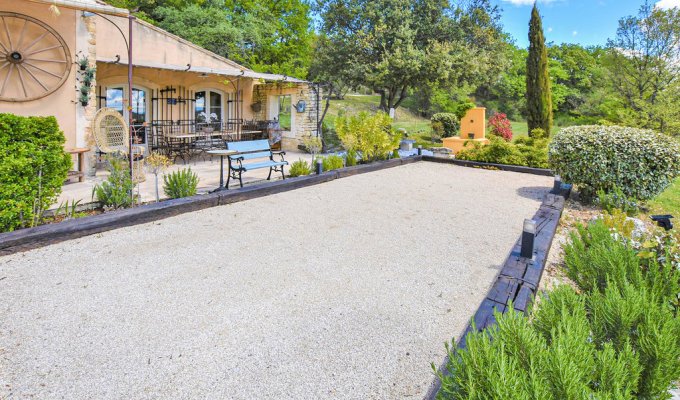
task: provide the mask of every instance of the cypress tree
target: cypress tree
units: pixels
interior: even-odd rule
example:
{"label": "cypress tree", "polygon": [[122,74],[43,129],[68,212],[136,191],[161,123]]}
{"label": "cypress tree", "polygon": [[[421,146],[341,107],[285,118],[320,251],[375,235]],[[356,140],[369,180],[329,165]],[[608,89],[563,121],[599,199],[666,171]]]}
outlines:
{"label": "cypress tree", "polygon": [[535,2],[532,11],[529,26],[529,49],[527,61],[526,78],[527,117],[528,129],[529,132],[536,128],[540,128],[550,135],[553,119],[551,92],[548,68],[547,50],[545,44],[541,18]]}

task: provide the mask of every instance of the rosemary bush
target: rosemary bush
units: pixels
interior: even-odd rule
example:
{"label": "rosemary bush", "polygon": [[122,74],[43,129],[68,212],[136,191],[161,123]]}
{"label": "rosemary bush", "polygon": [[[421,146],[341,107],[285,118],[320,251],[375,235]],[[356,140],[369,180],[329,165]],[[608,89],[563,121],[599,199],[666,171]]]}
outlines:
{"label": "rosemary bush", "polygon": [[449,348],[448,375],[439,374],[442,384],[439,399],[669,399],[668,391],[680,375],[680,325],[678,299],[680,292],[680,270],[678,266],[677,242],[669,236],[639,244],[619,234],[612,234],[601,220],[581,228],[572,235],[565,259],[567,273],[576,283],[578,291],[567,284],[543,295],[529,318],[511,309],[505,314],[496,316],[498,323],[494,328],[468,335],[466,350],[454,352]]}
{"label": "rosemary bush", "polygon": [[108,168],[110,173],[106,181],[96,185],[93,189],[92,197],[97,199],[105,209],[113,209],[126,208],[132,206],[135,200],[133,193],[134,184],[131,179],[129,171],[129,165],[127,159],[115,155],[111,155],[107,157]]}
{"label": "rosemary bush", "polygon": [[300,159],[291,164],[289,169],[289,173],[290,177],[295,177],[308,175],[312,173],[311,167],[307,161]]}
{"label": "rosemary bush", "polygon": [[195,195],[197,190],[197,186],[199,181],[198,175],[191,171],[191,168],[188,168],[176,171],[164,176],[164,191],[167,196],[172,199],[187,197]]}

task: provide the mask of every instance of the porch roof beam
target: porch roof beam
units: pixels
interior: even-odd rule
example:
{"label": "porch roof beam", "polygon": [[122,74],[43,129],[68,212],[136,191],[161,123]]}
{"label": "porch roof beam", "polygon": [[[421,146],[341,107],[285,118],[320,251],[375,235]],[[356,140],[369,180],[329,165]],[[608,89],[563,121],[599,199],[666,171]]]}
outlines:
{"label": "porch roof beam", "polygon": [[[158,63],[143,61],[133,62],[133,67],[138,67],[158,69],[186,72],[201,73],[235,77],[242,77],[254,79],[262,79],[266,81],[282,81],[296,83],[305,83],[306,81],[282,75],[272,74],[260,73],[246,69],[241,70],[234,68],[213,68],[198,66],[193,66],[189,64],[182,65]],[[98,57],[96,61],[109,64],[127,65],[127,60],[115,58],[102,58]]]}
{"label": "porch roof beam", "polygon": [[27,0],[35,3],[39,3],[49,5],[55,5],[59,7],[83,11],[87,11],[116,16],[123,16],[127,17],[129,14],[129,10],[114,7],[104,4],[92,1],[72,0]]}

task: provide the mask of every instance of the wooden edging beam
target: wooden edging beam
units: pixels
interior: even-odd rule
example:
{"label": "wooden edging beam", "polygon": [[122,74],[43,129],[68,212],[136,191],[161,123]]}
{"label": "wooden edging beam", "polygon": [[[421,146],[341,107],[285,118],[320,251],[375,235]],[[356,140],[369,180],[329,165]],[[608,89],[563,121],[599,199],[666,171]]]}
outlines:
{"label": "wooden edging beam", "polygon": [[201,195],[149,204],[123,210],[91,216],[4,233],[0,233],[0,255],[7,255],[93,234],[149,222],[211,207],[233,203],[292,190],[350,176],[422,161],[421,155],[344,168],[320,174],[257,184],[234,190],[230,189],[205,195]]}
{"label": "wooden edging beam", "polygon": [[546,176],[553,176],[554,174],[552,170],[548,169],[512,165],[488,163],[447,158],[430,156],[422,156],[423,161],[451,164],[462,166],[477,168],[515,172]]}
{"label": "wooden edging beam", "polygon": [[[496,324],[495,313],[503,314],[508,310],[511,304],[516,311],[527,312],[537,292],[546,263],[549,252],[566,200],[570,196],[571,185],[563,185],[557,193],[548,193],[532,218],[536,223],[537,231],[535,237],[533,259],[520,257],[521,243],[521,238],[516,242],[486,296],[482,301],[470,322],[459,337],[455,351],[465,349],[467,335],[472,332],[479,332]],[[424,399],[429,400],[435,399],[441,387],[439,378],[435,377]],[[439,367],[438,371],[446,375],[450,374],[446,367],[449,361],[448,355]]]}

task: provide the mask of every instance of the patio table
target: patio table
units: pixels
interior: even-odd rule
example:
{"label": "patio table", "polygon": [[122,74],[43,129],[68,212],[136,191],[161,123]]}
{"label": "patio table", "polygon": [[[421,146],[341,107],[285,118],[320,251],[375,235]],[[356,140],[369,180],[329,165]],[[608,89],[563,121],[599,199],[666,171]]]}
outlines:
{"label": "patio table", "polygon": [[219,187],[212,192],[228,189],[229,188],[224,187],[223,172],[223,160],[224,156],[234,155],[238,153],[236,150],[226,150],[221,149],[217,150],[211,150],[207,151],[207,154],[214,155],[220,155],[220,176]]}

